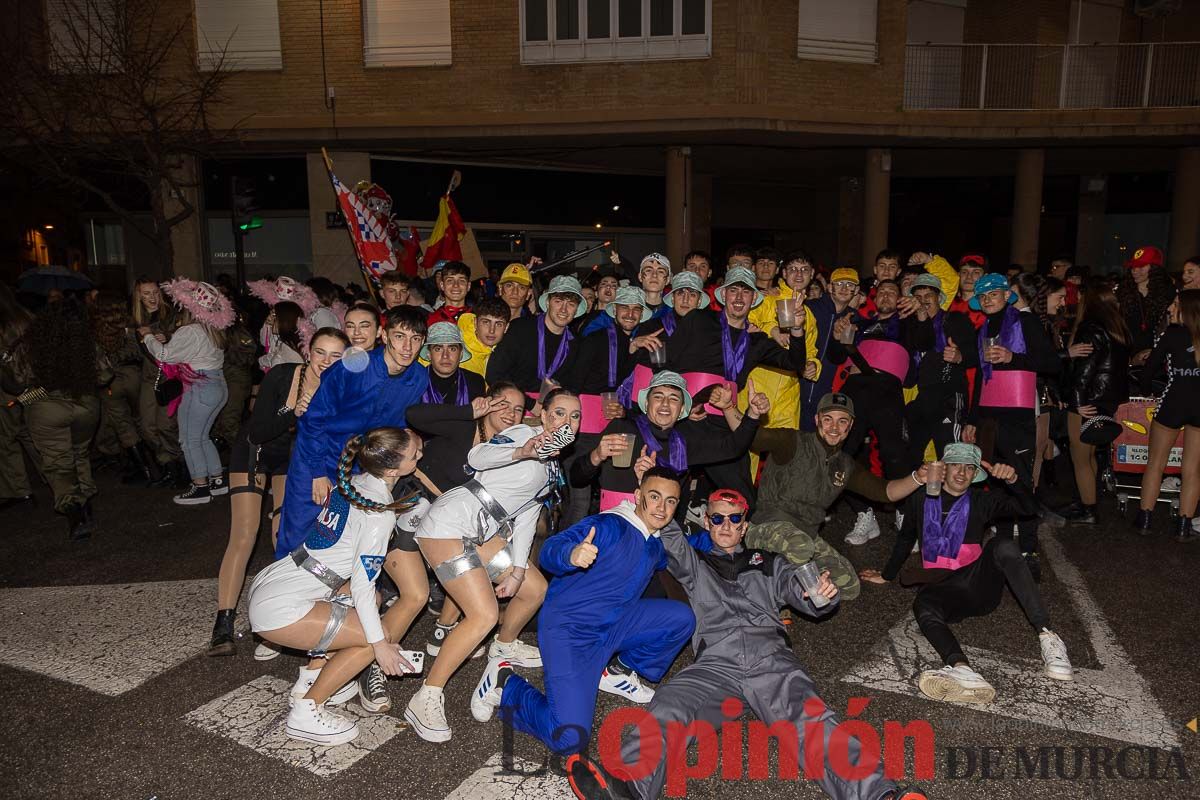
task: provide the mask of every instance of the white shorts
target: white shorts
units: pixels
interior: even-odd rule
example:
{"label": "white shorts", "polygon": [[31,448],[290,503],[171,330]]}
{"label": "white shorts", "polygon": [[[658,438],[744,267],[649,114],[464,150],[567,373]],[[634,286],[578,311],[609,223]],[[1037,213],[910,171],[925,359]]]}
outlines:
{"label": "white shorts", "polygon": [[[467,488],[455,487],[438,498],[421,520],[414,534],[416,538],[435,539],[472,539],[480,535],[479,524],[482,508],[481,504]],[[497,525],[486,513],[487,524],[483,534],[484,540],[489,539],[496,533]]]}
{"label": "white shorts", "polygon": [[317,602],[327,599],[330,594],[330,589],[308,572],[297,566],[289,556],[275,562],[258,574],[251,585],[248,600],[248,616],[253,632],[276,630],[294,623],[305,617]]}

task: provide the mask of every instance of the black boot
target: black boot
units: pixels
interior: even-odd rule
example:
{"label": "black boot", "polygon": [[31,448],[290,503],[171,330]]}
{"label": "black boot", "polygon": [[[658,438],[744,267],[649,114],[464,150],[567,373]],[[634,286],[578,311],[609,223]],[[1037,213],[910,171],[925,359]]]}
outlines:
{"label": "black boot", "polygon": [[121,481],[126,484],[143,483],[150,485],[160,477],[157,462],[144,443],[140,442],[138,444],[125,450],[128,468]]}
{"label": "black boot", "polygon": [[1095,525],[1099,524],[1098,505],[1081,505],[1082,512],[1079,517],[1073,520],[1074,524],[1085,525]]}
{"label": "black boot", "polygon": [[1183,543],[1194,542],[1200,540],[1200,535],[1193,526],[1193,518],[1181,516],[1176,518],[1176,537],[1178,541]]}
{"label": "black boot", "polygon": [[208,657],[232,656],[236,654],[236,641],[234,627],[234,622],[237,610],[229,609],[217,611],[214,628],[207,652]]}
{"label": "black boot", "polygon": [[84,517],[83,508],[81,505],[72,503],[64,507],[61,511],[67,520],[68,526],[68,536],[71,541],[77,541],[86,540],[90,535],[90,531],[87,527]]}
{"label": "black boot", "polygon": [[1137,533],[1143,536],[1148,536],[1152,534],[1153,509],[1139,509],[1134,526]]}
{"label": "black boot", "polygon": [[83,519],[83,527],[86,532],[85,538],[90,537],[97,529],[93,504],[93,498],[88,498],[81,507],[81,511]]}
{"label": "black boot", "polygon": [[148,484],[149,486],[158,488],[162,487],[175,488],[176,476],[174,469],[175,462],[168,462],[164,463],[156,462],[158,466],[158,477],[150,480]]}

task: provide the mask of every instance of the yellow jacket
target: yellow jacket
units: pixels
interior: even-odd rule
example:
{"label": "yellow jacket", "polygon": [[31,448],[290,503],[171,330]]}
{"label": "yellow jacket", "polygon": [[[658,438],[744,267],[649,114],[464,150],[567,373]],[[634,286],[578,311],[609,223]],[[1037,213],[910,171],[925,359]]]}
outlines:
{"label": "yellow jacket", "polygon": [[[753,382],[755,389],[767,395],[771,402],[771,409],[763,426],[769,428],[797,428],[799,423],[800,405],[800,386],[798,378],[789,372],[769,367],[757,367],[750,373],[747,385],[739,394],[738,402],[741,409],[747,408],[749,383]],[[770,335],[779,329],[775,302],[780,299],[792,299],[797,295],[785,282],[779,281],[777,295],[765,295],[762,303],[749,313],[749,322]],[[811,311],[805,306],[805,337],[806,361],[816,363],[819,377],[821,366],[817,353],[817,325]]]}
{"label": "yellow jacket", "polygon": [[487,364],[493,348],[483,344],[477,337],[475,329],[475,315],[471,311],[461,314],[458,320],[458,326],[471,357],[468,361],[462,363],[461,367],[485,377]]}

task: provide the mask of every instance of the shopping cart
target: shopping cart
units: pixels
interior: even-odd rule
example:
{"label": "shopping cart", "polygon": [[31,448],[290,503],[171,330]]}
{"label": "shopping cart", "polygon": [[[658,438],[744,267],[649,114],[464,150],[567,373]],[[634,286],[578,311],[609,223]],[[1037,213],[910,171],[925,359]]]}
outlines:
{"label": "shopping cart", "polygon": [[[1149,453],[1149,431],[1156,409],[1156,399],[1144,397],[1134,397],[1119,407],[1114,417],[1122,425],[1122,431],[1111,447],[1111,474],[1104,476],[1105,488],[1116,495],[1120,512],[1125,513],[1130,499],[1140,500],[1141,478],[1145,471]],[[1170,504],[1174,514],[1179,512],[1179,483],[1181,471],[1183,434],[1181,430],[1179,437],[1172,449],[1164,473],[1164,482],[1157,502]]]}

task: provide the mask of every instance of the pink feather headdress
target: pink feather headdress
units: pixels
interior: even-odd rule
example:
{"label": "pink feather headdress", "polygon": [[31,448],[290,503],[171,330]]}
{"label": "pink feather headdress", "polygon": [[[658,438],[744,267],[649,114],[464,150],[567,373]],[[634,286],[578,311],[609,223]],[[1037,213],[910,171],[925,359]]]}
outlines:
{"label": "pink feather headdress", "polygon": [[250,293],[272,307],[278,303],[284,301],[292,302],[300,306],[305,316],[311,314],[316,308],[320,307],[320,302],[315,293],[311,288],[287,276],[281,276],[274,281],[264,280],[253,281],[246,283]]}
{"label": "pink feather headdress", "polygon": [[187,278],[179,277],[160,285],[163,290],[177,306],[188,311],[195,320],[221,330],[229,328],[235,320],[235,313],[231,302],[214,286],[205,282],[198,282]]}

